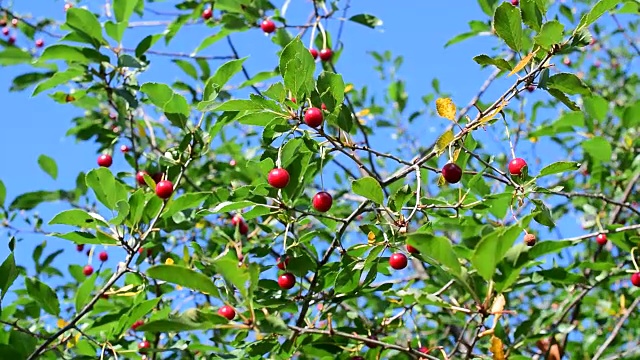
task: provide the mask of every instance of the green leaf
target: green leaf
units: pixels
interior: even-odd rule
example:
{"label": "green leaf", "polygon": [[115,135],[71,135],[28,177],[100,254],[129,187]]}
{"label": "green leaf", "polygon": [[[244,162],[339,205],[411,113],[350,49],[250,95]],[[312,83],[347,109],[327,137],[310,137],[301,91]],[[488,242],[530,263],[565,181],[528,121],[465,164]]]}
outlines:
{"label": "green leaf", "polygon": [[143,301],[135,305],[128,311],[126,316],[121,317],[119,321],[117,326],[113,328],[113,330],[111,334],[116,336],[116,338],[120,338],[125,335],[131,327],[137,320],[142,319],[154,309],[160,301],[162,299],[159,297]]}
{"label": "green leaf", "polygon": [[207,84],[216,84],[221,88],[225,86],[231,78],[242,70],[243,64],[249,57],[243,57],[245,58],[235,59],[227,62],[220,66],[216,71],[212,77],[207,80]]}
{"label": "green leaf", "polygon": [[2,300],[6,294],[10,286],[11,286],[18,276],[18,269],[17,269],[13,252],[11,252],[3,262],[0,266],[0,300]]}
{"label": "green leaf", "polygon": [[484,54],[480,54],[482,55],[475,56],[473,59],[475,62],[484,67],[489,65],[493,65],[502,70],[509,71],[513,68],[506,60],[499,58],[494,59]]}
{"label": "green leaf", "polygon": [[98,273],[93,273],[91,276],[87,277],[77,289],[75,297],[75,307],[77,312],[80,312],[85,305],[90,301],[92,293],[95,288]]}
{"label": "green leaf", "polygon": [[560,173],[568,171],[574,171],[578,169],[581,165],[580,163],[569,161],[560,161],[548,165],[543,168],[538,176],[539,177]]}
{"label": "green leaf", "polygon": [[557,20],[553,20],[543,24],[542,28],[538,34],[534,38],[535,43],[539,45],[545,49],[550,49],[553,45],[558,44],[562,42],[563,38],[564,25]]}
{"label": "green leaf", "polygon": [[6,199],[6,187],[2,181],[1,179],[0,181],[0,208],[4,206],[4,203]]}
{"label": "green leaf", "polygon": [[41,82],[43,80],[51,78],[56,72],[30,72],[18,76],[13,79],[12,84],[9,90],[13,92],[17,91],[21,91],[26,89],[34,84]]}
{"label": "green leaf", "polygon": [[350,293],[358,288],[362,271],[361,269],[356,270],[351,267],[343,267],[338,273],[335,280],[334,288],[336,294],[343,294]]}
{"label": "green leaf", "polygon": [[519,4],[522,15],[523,23],[532,29],[536,31],[540,31],[543,17],[542,13],[535,0],[521,0]]}
{"label": "green leaf", "polygon": [[207,48],[222,39],[223,39],[231,33],[232,32],[228,29],[223,27],[219,32],[213,35],[204,38],[197,48],[192,52],[191,56],[194,56],[199,52]]}
{"label": "green leaf", "polygon": [[129,214],[130,209],[129,205],[127,201],[121,200],[116,203],[116,205],[118,212],[117,216],[112,219],[108,222],[114,225],[121,225],[125,220]]}
{"label": "green leaf", "polygon": [[579,23],[574,32],[574,34],[578,33],[579,31],[588,27],[592,24],[599,18],[607,12],[611,10],[624,0],[600,0],[593,6],[592,6],[590,11],[582,17]]}
{"label": "green leaf", "polygon": [[26,193],[20,195],[16,197],[10,205],[8,210],[30,210],[34,208],[40,204],[44,202],[49,202],[56,201],[61,199],[65,196],[65,192],[61,190],[56,191],[38,191]]}
{"label": "green leaf", "polygon": [[110,61],[108,57],[93,49],[66,45],[62,44],[56,44],[50,46],[45,49],[39,59],[39,61],[52,60],[63,60],[70,63],[90,64],[91,63],[109,62]]}
{"label": "green leaf", "polygon": [[54,291],[46,284],[35,278],[30,277],[25,279],[25,286],[30,297],[49,314],[56,316],[60,313],[60,306],[59,301]]}
{"label": "green leaf", "polygon": [[497,264],[502,260],[517,238],[523,232],[522,228],[519,224],[506,228],[500,228],[482,237],[476,246],[471,261],[478,274],[488,281],[494,276]]}
{"label": "green leaf", "polygon": [[377,180],[372,177],[363,177],[363,178],[353,181],[351,185],[353,193],[364,197],[374,202],[379,205],[383,204],[384,199],[384,195],[383,190],[381,186]]}
{"label": "green leaf", "polygon": [[58,224],[65,225],[75,226],[83,228],[96,228],[97,225],[108,226],[97,214],[93,216],[84,210],[80,209],[71,209],[60,212],[56,215],[49,221],[48,225],[54,225]]}
{"label": "green leaf", "polygon": [[611,160],[612,155],[613,151],[611,143],[604,138],[599,136],[596,136],[581,143],[583,150],[587,153],[594,159],[603,162],[607,162]]}
{"label": "green leaf", "polygon": [[78,33],[82,34],[95,41],[96,44],[102,44],[106,43],[102,35],[102,28],[100,23],[94,14],[88,10],[77,7],[72,7],[66,13],[66,20],[65,25],[76,31]]}
{"label": "green leaf", "polygon": [[540,224],[551,228],[555,227],[555,225],[551,211],[541,200],[536,199],[532,199],[532,201],[535,205],[535,208],[530,213],[534,215],[533,219]]}
{"label": "green leaf", "polygon": [[555,89],[560,91],[566,94],[573,95],[591,95],[591,91],[587,85],[575,75],[571,73],[558,73],[550,77],[547,82],[547,87],[550,89]]}
{"label": "green leaf", "polygon": [[144,324],[138,328],[138,331],[142,331],[156,333],[174,332],[189,331],[201,329],[207,329],[211,327],[211,325],[207,323],[203,323],[199,324],[197,323],[191,322],[185,319],[161,319],[157,320],[153,320],[149,322]]}
{"label": "green leaf", "polygon": [[381,20],[374,16],[369,14],[360,14],[350,17],[349,20],[360,24],[361,24],[370,28],[374,28],[378,26],[382,26],[383,22]]}
{"label": "green leaf", "polygon": [[208,211],[213,214],[220,213],[226,213],[231,212],[249,207],[257,204],[253,202],[249,201],[239,201],[235,202],[229,201],[224,201],[215,206],[214,208]]}
{"label": "green leaf", "polygon": [[149,82],[142,85],[140,91],[146,94],[151,102],[165,113],[176,114],[180,114],[189,117],[190,111],[189,105],[185,97],[175,92],[167,84]]}
{"label": "green leaf", "polygon": [[469,32],[457,35],[451,39],[446,43],[445,42],[444,48],[446,48],[454,44],[458,43],[462,41],[478,35],[481,32],[475,31],[471,31],[473,32]]}
{"label": "green leaf", "polygon": [[84,75],[84,70],[77,68],[69,68],[66,70],[61,72],[57,72],[51,77],[39,83],[34,90],[31,96],[35,96],[42,92],[53,88],[59,85],[66,83],[75,78],[80,77]]}
{"label": "green leaf", "polygon": [[254,112],[250,111],[236,119],[239,124],[247,125],[258,126],[264,127],[271,123],[273,120],[278,118],[279,116],[270,111],[266,111]]}
{"label": "green leaf", "polygon": [[311,94],[314,89],[314,81],[313,77],[315,68],[315,62],[308,49],[303,44],[300,38],[296,37],[290,43],[285,46],[280,55],[279,64],[279,68],[284,80],[285,88],[292,92],[297,99],[302,99],[307,95]]}
{"label": "green leaf", "polygon": [[333,100],[335,105],[342,104],[344,100],[344,93],[345,85],[343,79],[341,75],[329,72],[323,71],[319,76],[317,82],[317,86],[319,94],[322,96],[325,94],[329,94]]}
{"label": "green leaf", "polygon": [[571,110],[575,111],[579,111],[581,110],[575,102],[568,98],[566,94],[565,95],[562,91],[555,89],[547,89],[548,92],[554,97],[560,101],[564,104]]}
{"label": "green leaf", "polygon": [[609,104],[607,100],[602,97],[595,95],[583,98],[584,110],[592,117],[597,120],[601,122],[605,120],[607,115],[608,111]]}
{"label": "green leaf", "polygon": [[196,67],[188,61],[181,59],[175,59],[171,61],[174,62],[179,67],[189,76],[195,80],[199,79],[198,78],[198,73]]}
{"label": "green leaf", "polygon": [[217,272],[224,277],[224,279],[234,285],[245,299],[249,299],[249,284],[251,280],[251,276],[248,268],[244,266],[238,266],[238,261],[230,256],[217,259],[214,264]]}
{"label": "green leaf", "polygon": [[453,249],[451,242],[448,238],[440,236],[435,236],[431,234],[423,232],[415,232],[407,236],[409,244],[419,250],[422,256],[431,258],[443,266],[445,271],[449,271],[459,276],[463,272],[457,256]]}
{"label": "green leaf", "polygon": [[158,280],[160,280],[179,285],[183,287],[202,292],[202,293],[211,295],[217,298],[221,298],[218,289],[210,278],[200,272],[181,266],[175,265],[156,265],[147,269],[146,274],[149,277]]}
{"label": "green leaf", "polygon": [[112,5],[115,17],[117,22],[128,22],[130,18],[134,11],[138,1],[132,0],[113,0]]}
{"label": "green leaf", "polygon": [[56,178],[57,180],[58,170],[57,165],[55,161],[50,157],[46,155],[42,154],[43,155],[40,155],[38,159],[38,163],[41,169],[55,180]]}
{"label": "green leaf", "polygon": [[66,233],[51,233],[47,236],[52,236],[74,242],[76,244],[108,245],[119,245],[119,242],[115,239],[99,231],[97,232],[98,236],[92,234],[87,232],[77,231]]}
{"label": "green leaf", "polygon": [[124,185],[115,178],[109,169],[101,167],[90,171],[86,174],[86,183],[94,192],[98,200],[109,209],[112,210],[116,209],[116,205],[118,201],[126,201],[128,193]]}
{"label": "green leaf", "polygon": [[21,49],[17,47],[7,47],[2,51],[0,51],[0,66],[13,65],[21,64],[30,62],[33,57],[30,53]]}
{"label": "green leaf", "polygon": [[514,51],[519,52],[522,50],[522,38],[523,36],[522,21],[520,10],[506,1],[496,8],[493,19],[493,27],[497,35]]}
{"label": "green leaf", "polygon": [[162,218],[168,218],[181,211],[197,207],[209,197],[211,193],[207,192],[196,192],[192,193],[187,193],[173,200],[165,212],[162,216]]}

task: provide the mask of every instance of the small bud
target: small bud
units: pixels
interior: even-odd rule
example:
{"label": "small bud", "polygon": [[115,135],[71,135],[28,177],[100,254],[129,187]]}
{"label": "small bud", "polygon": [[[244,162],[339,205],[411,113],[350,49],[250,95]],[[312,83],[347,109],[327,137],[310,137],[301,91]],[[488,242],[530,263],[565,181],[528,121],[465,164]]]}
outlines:
{"label": "small bud", "polygon": [[534,234],[528,233],[524,236],[524,242],[525,242],[527,246],[534,246],[536,243],[536,237]]}

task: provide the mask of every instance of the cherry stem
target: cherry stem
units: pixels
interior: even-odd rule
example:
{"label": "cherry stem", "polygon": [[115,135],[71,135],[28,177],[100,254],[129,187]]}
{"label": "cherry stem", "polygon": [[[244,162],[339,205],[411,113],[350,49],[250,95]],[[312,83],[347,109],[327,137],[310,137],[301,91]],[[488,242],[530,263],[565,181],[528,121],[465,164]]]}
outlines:
{"label": "cherry stem", "polygon": [[323,26],[320,21],[317,21],[317,24],[320,31],[322,35],[323,39],[323,49],[327,49],[327,38],[324,27]]}
{"label": "cherry stem", "polygon": [[323,177],[323,163],[325,158],[326,152],[326,148],[323,146],[321,146],[320,153],[321,153],[320,162],[320,177],[321,187],[322,191],[325,191]]}
{"label": "cherry stem", "polygon": [[318,18],[316,18],[314,22],[311,30],[310,39],[310,44],[309,49],[312,49],[314,46],[315,35],[316,29],[319,23],[320,23],[320,19]]}
{"label": "cherry stem", "polygon": [[285,227],[285,229],[283,243],[283,253],[286,257],[287,249],[287,241],[289,230],[290,223],[288,221]]}
{"label": "cherry stem", "polygon": [[505,124],[505,128],[509,144],[512,157],[513,160],[514,158],[515,160],[516,156],[513,143],[511,140],[511,137],[509,128],[505,118],[502,115],[503,120]]}
{"label": "cherry stem", "polygon": [[597,226],[600,233],[604,233],[604,232],[603,228],[601,224],[600,217],[598,214],[595,219],[596,223]]}
{"label": "cherry stem", "polygon": [[640,272],[640,268],[638,266],[637,261],[636,263],[635,250],[638,248],[636,247],[635,247],[631,249],[631,260],[633,264],[636,271],[636,272]]}

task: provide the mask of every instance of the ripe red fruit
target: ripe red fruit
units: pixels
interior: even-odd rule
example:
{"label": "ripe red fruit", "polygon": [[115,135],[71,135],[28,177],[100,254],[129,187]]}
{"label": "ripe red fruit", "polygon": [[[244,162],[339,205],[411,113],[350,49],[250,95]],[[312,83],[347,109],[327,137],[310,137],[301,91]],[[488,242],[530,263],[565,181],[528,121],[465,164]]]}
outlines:
{"label": "ripe red fruit", "polygon": [[152,179],[153,179],[155,183],[160,183],[158,182],[162,181],[164,174],[161,172],[160,172],[152,175]]}
{"label": "ripe red fruit", "polygon": [[323,110],[327,110],[327,108],[325,104],[323,102],[321,105],[321,109]]}
{"label": "ripe red fruit", "polygon": [[173,191],[173,186],[172,182],[167,180],[164,180],[157,183],[155,191],[157,196],[161,198],[162,199],[168,199],[171,195]]}
{"label": "ripe red fruit", "polygon": [[234,319],[236,315],[235,311],[231,306],[225,305],[218,309],[218,314],[228,319],[228,320],[232,320]]}
{"label": "ripe red fruit", "polygon": [[284,188],[289,184],[290,176],[287,170],[282,168],[274,168],[269,172],[268,177],[268,182],[272,187],[280,189]]}
{"label": "ripe red fruit", "polygon": [[140,353],[146,352],[146,349],[150,348],[150,344],[148,340],[144,340],[138,344],[139,352],[142,352]]}
{"label": "ripe red fruit", "polygon": [[568,66],[571,65],[571,61],[570,58],[566,57],[563,59],[563,63]]}
{"label": "ripe red fruit", "polygon": [[640,273],[636,272],[637,273],[632,274],[631,278],[631,282],[634,286],[639,287],[640,287]]}
{"label": "ripe red fruit", "polygon": [[429,349],[425,346],[420,347],[418,350],[418,351],[422,353],[427,354],[429,353]]}
{"label": "ripe red fruit", "polygon": [[64,10],[65,12],[69,10],[69,9],[73,7],[73,4],[69,3],[66,3],[64,6]]}
{"label": "ripe red fruit", "polygon": [[102,167],[107,167],[107,168],[111,166],[113,161],[112,158],[112,156],[108,154],[103,154],[99,156],[97,160],[98,165]]}
{"label": "ripe red fruit", "polygon": [[108,255],[106,251],[103,251],[99,253],[99,259],[104,262],[108,260]]}
{"label": "ripe red fruit", "polygon": [[145,171],[141,170],[142,171],[138,171],[136,175],[136,180],[138,184],[142,186],[146,185],[146,183],[144,177],[145,174],[149,174]]}
{"label": "ripe red fruit", "polygon": [[35,43],[35,46],[39,48],[40,48],[44,46],[44,42],[43,39],[37,39]]}
{"label": "ripe red fruit", "polygon": [[202,13],[202,17],[205,21],[210,19],[213,15],[213,12],[211,8],[206,8]]}
{"label": "ripe red fruit", "polygon": [[268,34],[272,33],[276,30],[276,26],[274,22],[272,20],[268,19],[267,19],[263,21],[260,26],[263,31]]}
{"label": "ripe red fruit", "polygon": [[296,280],[293,274],[289,273],[281,274],[278,278],[278,285],[283,289],[284,289],[288,290],[294,287],[295,285]]}
{"label": "ripe red fruit", "polygon": [[311,127],[316,128],[322,125],[323,119],[323,115],[321,110],[315,107],[312,107],[307,110],[306,111],[304,117],[304,121],[307,125]]}
{"label": "ripe red fruit", "polygon": [[9,35],[10,31],[11,30],[7,27],[3,27],[2,30],[2,34],[6,36]]}
{"label": "ripe red fruit", "polygon": [[79,244],[76,246],[76,250],[79,252],[82,252],[84,249],[84,244]]}
{"label": "ripe red fruit", "polygon": [[320,212],[327,212],[332,206],[332,196],[328,193],[324,191],[320,191],[322,192],[319,192],[313,197],[312,202],[314,209]]}
{"label": "ripe red fruit", "polygon": [[442,174],[444,178],[448,183],[453,184],[459,182],[462,176],[462,170],[457,164],[453,163],[446,163],[442,169]]}
{"label": "ripe red fruit", "polygon": [[94,269],[93,268],[91,265],[85,265],[83,269],[83,273],[85,276],[89,276],[92,275]]}
{"label": "ripe red fruit", "polygon": [[518,176],[522,174],[522,170],[527,164],[524,159],[520,158],[515,158],[509,162],[508,167],[509,173],[513,176]]}
{"label": "ripe red fruit", "polygon": [[245,222],[241,215],[237,214],[235,215],[234,215],[231,221],[232,224],[234,228],[239,227],[239,230],[240,234],[245,235],[248,233],[248,227]]}
{"label": "ripe red fruit", "polygon": [[14,45],[16,41],[16,36],[10,36],[8,40],[8,44],[10,45]]}
{"label": "ripe red fruit", "polygon": [[414,247],[408,244],[406,246],[407,251],[412,254],[419,254],[420,252]]}
{"label": "ripe red fruit", "polygon": [[280,256],[277,260],[277,267],[281,270],[285,270],[287,265],[289,264],[289,260],[290,260],[288,256],[286,256],[283,261],[281,257]]}
{"label": "ripe red fruit", "polygon": [[317,50],[312,48],[312,49],[309,50],[310,53],[314,59],[317,59],[318,55],[318,51]]}
{"label": "ripe red fruit", "polygon": [[124,145],[121,145],[120,149],[122,153],[126,153],[130,151],[130,150],[129,146],[122,144]]}
{"label": "ripe red fruit", "polygon": [[607,242],[607,235],[603,233],[599,234],[598,234],[596,238],[597,243],[602,246],[606,244]]}
{"label": "ripe red fruit", "polygon": [[19,22],[17,18],[15,18],[11,20],[11,23],[13,27],[17,27],[18,23]]}
{"label": "ripe red fruit", "polygon": [[331,60],[333,54],[331,49],[325,48],[327,49],[323,49],[319,52],[319,56],[321,60],[326,62],[327,61]]}
{"label": "ripe red fruit", "polygon": [[389,263],[392,268],[398,270],[404,269],[407,266],[408,262],[407,258],[404,254],[400,253],[393,253],[389,259]]}
{"label": "ripe red fruit", "polygon": [[137,319],[131,327],[133,331],[134,330],[135,331],[136,329],[144,324],[144,321],[140,319],[138,321]]}
{"label": "ripe red fruit", "polygon": [[535,91],[536,87],[533,85],[529,85],[528,87],[527,85],[527,90],[528,92],[532,92]]}
{"label": "ripe red fruit", "polygon": [[518,6],[519,4],[519,0],[511,0],[511,4],[514,6]]}

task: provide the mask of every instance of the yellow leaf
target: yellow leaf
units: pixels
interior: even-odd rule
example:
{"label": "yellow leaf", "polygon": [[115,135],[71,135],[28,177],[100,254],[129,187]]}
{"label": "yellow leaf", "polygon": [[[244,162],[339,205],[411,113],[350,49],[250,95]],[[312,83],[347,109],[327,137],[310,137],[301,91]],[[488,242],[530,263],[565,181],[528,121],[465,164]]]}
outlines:
{"label": "yellow leaf", "polygon": [[504,101],[496,107],[493,111],[486,115],[481,118],[478,122],[479,124],[483,124],[493,119],[502,109],[508,105],[508,101]]}
{"label": "yellow leaf", "polygon": [[205,228],[205,227],[207,224],[208,223],[204,220],[200,220],[202,221],[198,221],[195,225],[196,229],[201,229]]}
{"label": "yellow leaf", "polygon": [[437,181],[437,186],[441,187],[445,185],[446,183],[446,182],[443,175],[441,174],[440,174]]}
{"label": "yellow leaf", "polygon": [[498,338],[492,335],[491,339],[491,343],[490,350],[493,354],[493,360],[504,360],[505,358],[502,341]]}
{"label": "yellow leaf", "polygon": [[453,154],[453,157],[452,161],[455,162],[456,162],[459,156],[461,149],[459,148],[455,150]]}
{"label": "yellow leaf", "polygon": [[620,299],[620,313],[624,313],[626,309],[626,299],[624,295],[625,294],[621,294]]}
{"label": "yellow leaf", "polygon": [[436,142],[435,149],[436,152],[438,156],[442,154],[451,143],[455,140],[455,136],[453,132],[454,131],[450,129],[444,133],[440,136]]}
{"label": "yellow leaf", "polygon": [[538,140],[538,138],[536,137],[530,137],[529,140],[531,143],[536,143]]}
{"label": "yellow leaf", "polygon": [[346,93],[350,92],[353,88],[353,85],[351,84],[347,84],[345,87],[344,92]]}
{"label": "yellow leaf", "polygon": [[68,340],[70,341],[67,342],[67,348],[71,348],[75,346],[79,340],[79,339],[81,335],[82,334],[78,333],[72,338]]}
{"label": "yellow leaf", "polygon": [[438,98],[436,101],[436,109],[439,116],[446,118],[450,120],[455,121],[456,113],[456,106],[450,98]]}
{"label": "yellow leaf", "polygon": [[63,328],[64,327],[68,324],[65,320],[62,319],[58,319],[57,321],[57,325],[59,328]]}
{"label": "yellow leaf", "polygon": [[357,116],[360,117],[365,116],[369,114],[370,114],[370,109],[366,108],[364,109],[363,109],[356,113]]}
{"label": "yellow leaf", "polygon": [[509,76],[510,76],[518,72],[524,68],[532,59],[538,50],[537,48],[536,50],[526,56],[520,60],[520,61],[512,70],[508,75]]}
{"label": "yellow leaf", "polygon": [[372,231],[370,231],[367,236],[368,240],[368,244],[371,246],[373,246],[375,243],[376,236],[375,235]]}
{"label": "yellow leaf", "polygon": [[182,286],[178,285],[176,285],[176,290],[181,290],[184,288]]}
{"label": "yellow leaf", "polygon": [[168,258],[165,260],[165,264],[168,265],[172,265],[174,264],[174,260],[172,258]]}

